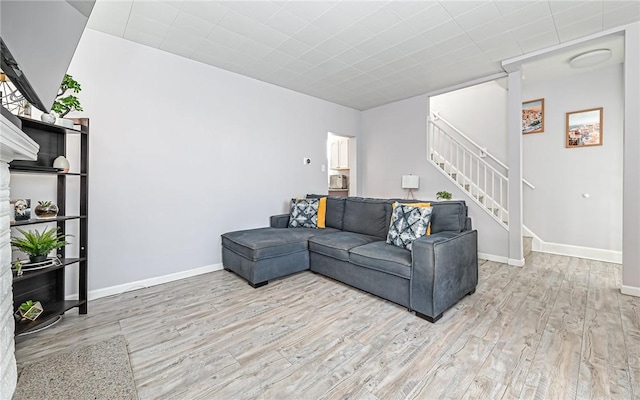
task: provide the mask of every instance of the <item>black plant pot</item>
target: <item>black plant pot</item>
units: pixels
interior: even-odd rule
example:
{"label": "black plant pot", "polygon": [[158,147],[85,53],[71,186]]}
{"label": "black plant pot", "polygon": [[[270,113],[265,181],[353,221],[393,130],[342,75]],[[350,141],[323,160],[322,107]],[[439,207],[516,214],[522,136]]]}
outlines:
{"label": "black plant pot", "polygon": [[47,257],[46,255],[41,255],[37,256],[30,256],[29,259],[31,263],[38,263],[46,261]]}

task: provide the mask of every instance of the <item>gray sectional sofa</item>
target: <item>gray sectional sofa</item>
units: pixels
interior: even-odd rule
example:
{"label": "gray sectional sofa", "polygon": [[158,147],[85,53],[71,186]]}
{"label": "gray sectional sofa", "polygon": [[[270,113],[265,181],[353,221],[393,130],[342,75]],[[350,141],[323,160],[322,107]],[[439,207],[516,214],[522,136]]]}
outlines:
{"label": "gray sectional sofa", "polygon": [[[301,271],[310,270],[404,306],[430,322],[436,322],[445,311],[466,295],[474,293],[478,278],[477,231],[472,229],[465,201],[432,202],[431,234],[414,240],[411,251],[386,243],[394,200],[351,197],[334,197],[328,196],[326,210],[326,229],[288,228],[289,214],[270,217],[270,227],[231,232],[222,235],[222,256],[224,268],[241,276],[254,287],[265,285],[268,281]],[[412,202],[407,200],[396,200],[403,203]]]}

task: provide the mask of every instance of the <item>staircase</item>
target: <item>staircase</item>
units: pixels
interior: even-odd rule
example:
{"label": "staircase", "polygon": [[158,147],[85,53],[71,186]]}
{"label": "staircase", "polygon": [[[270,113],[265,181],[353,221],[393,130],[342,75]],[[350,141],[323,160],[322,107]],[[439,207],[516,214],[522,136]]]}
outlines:
{"label": "staircase", "polygon": [[[433,164],[450,180],[461,188],[471,200],[475,202],[502,226],[507,230],[509,222],[508,201],[508,167],[467,136],[436,113],[432,113],[431,117],[428,122],[429,161]],[[529,182],[523,180],[529,187],[534,188]]]}

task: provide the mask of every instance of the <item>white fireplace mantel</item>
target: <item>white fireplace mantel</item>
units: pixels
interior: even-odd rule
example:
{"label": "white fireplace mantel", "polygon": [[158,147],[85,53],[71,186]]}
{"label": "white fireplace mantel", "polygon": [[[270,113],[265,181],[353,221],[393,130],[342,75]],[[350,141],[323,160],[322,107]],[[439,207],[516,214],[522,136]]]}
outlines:
{"label": "white fireplace mantel", "polygon": [[1,121],[0,130],[0,399],[9,399],[13,397],[17,381],[17,375],[15,355],[13,305],[12,283],[13,279],[10,267],[11,260],[10,239],[10,190],[10,176],[8,163],[14,160],[36,160],[39,146],[6,117],[0,114]]}

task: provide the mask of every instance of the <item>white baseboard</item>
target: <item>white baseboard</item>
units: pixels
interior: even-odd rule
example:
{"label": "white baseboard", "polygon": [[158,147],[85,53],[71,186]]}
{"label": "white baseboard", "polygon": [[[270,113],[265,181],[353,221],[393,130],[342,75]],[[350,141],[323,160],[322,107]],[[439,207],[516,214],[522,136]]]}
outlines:
{"label": "white baseboard", "polygon": [[622,264],[622,251],[617,251],[593,248],[571,245],[548,242],[546,242],[536,235],[529,229],[525,226],[523,226],[523,232],[525,236],[532,237],[532,251],[561,255],[607,262],[613,263]]}
{"label": "white baseboard", "polygon": [[586,247],[563,244],[545,242],[541,241],[537,244],[535,239],[532,246],[532,250],[541,252],[588,259],[620,264],[622,264],[622,252],[602,249],[590,248]]}
{"label": "white baseboard", "polygon": [[[198,268],[146,279],[94,290],[88,292],[88,296],[89,300],[92,300],[113,295],[115,295],[131,291],[174,281],[199,275],[224,269],[222,263],[205,266]],[[71,300],[78,299],[78,293],[65,296],[67,300]]]}
{"label": "white baseboard", "polygon": [[508,265],[521,267],[525,265],[525,261],[523,257],[523,259],[513,259],[509,258],[507,263]]}
{"label": "white baseboard", "polygon": [[640,297],[640,287],[627,286],[623,285],[622,285],[620,290],[622,294],[638,297]]}
{"label": "white baseboard", "polygon": [[494,255],[492,254],[482,253],[478,252],[478,258],[490,261],[499,263],[508,264],[509,259],[507,257]]}

